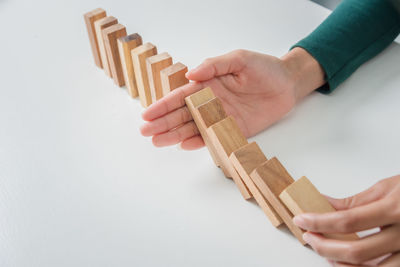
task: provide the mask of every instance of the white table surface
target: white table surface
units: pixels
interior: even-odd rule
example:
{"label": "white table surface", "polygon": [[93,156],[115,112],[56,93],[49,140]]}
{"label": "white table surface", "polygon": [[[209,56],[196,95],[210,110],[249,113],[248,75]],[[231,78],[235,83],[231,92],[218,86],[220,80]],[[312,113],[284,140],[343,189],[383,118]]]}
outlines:
{"label": "white table surface", "polygon": [[[82,14],[100,6],[126,26],[129,33],[139,32],[145,40],[157,44],[159,52],[168,51],[175,60],[194,67],[207,57],[218,55],[237,48],[255,50],[279,56],[285,53],[291,45],[314,29],[330,12],[326,9],[306,0],[212,1],[62,1],[0,0],[0,82],[0,266],[273,266],[329,266],[327,262],[308,248],[302,246],[285,228],[274,229],[257,205],[243,200],[232,181],[224,178],[220,170],[215,167],[207,151],[185,152],[173,147],[160,149],[152,146],[150,139],[142,137],[139,132],[142,108],[137,100],[129,99],[125,89],[119,88],[94,65]],[[331,95],[312,94],[287,117],[266,131],[251,139],[257,141],[268,157],[277,156],[296,179],[306,174],[323,193],[338,197],[343,197],[365,189],[380,179],[399,173],[400,149],[400,45],[394,43],[381,54],[363,66]]]}

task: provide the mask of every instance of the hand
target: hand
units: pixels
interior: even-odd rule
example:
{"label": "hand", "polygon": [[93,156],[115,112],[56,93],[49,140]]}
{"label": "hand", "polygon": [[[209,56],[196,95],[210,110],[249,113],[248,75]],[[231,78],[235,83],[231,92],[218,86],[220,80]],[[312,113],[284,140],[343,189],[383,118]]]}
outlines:
{"label": "hand", "polygon": [[[378,265],[383,267],[396,266],[400,266],[400,175],[394,177],[382,180],[367,190],[349,198],[341,199],[327,198],[338,211],[324,214],[302,214],[295,217],[294,222],[300,227],[308,231],[304,235],[304,240],[311,245],[317,253],[333,262],[334,266],[365,266],[363,263],[391,253],[391,256]],[[381,231],[356,241],[341,241],[326,238],[316,233],[352,233],[375,228],[380,227]]]}
{"label": "hand", "polygon": [[141,133],[145,136],[153,136],[153,142],[155,146],[164,146],[173,145],[181,142],[181,148],[189,150],[201,148],[204,144],[185,104],[184,97],[206,87],[211,87],[216,96],[220,98],[227,113],[235,118],[240,128],[246,137],[253,136],[277,121],[290,111],[297,101],[324,83],[324,74],[319,64],[304,50],[296,47],[281,59],[268,55],[242,50],[234,51],[225,55],[205,60],[201,65],[186,74],[187,78],[194,81],[175,90],[149,107],[142,115],[143,119],[148,122],[141,127]]}

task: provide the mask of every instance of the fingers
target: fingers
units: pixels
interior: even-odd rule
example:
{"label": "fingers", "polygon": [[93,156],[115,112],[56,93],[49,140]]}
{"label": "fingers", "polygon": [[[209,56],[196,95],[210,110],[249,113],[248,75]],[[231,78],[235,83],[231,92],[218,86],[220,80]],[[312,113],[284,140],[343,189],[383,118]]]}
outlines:
{"label": "fingers", "polygon": [[300,214],[294,218],[294,223],[300,227],[311,232],[326,233],[351,233],[371,229],[375,227],[388,225],[396,222],[396,215],[390,202],[384,199],[364,206],[356,207],[352,209],[326,213],[321,214],[309,213]]}
{"label": "fingers", "polygon": [[238,72],[243,69],[245,65],[244,58],[247,52],[243,50],[236,50],[231,52],[224,55],[212,58],[207,59],[201,64],[187,73],[186,76],[189,80],[200,81],[205,81],[215,77]]}
{"label": "fingers", "polygon": [[398,252],[393,254],[378,265],[381,267],[396,267],[400,266],[400,252]]}
{"label": "fingers", "polygon": [[360,264],[387,254],[400,249],[399,226],[392,226],[378,233],[356,241],[345,241],[330,239],[328,239],[317,234],[309,233],[310,232],[305,233],[303,237],[306,242],[311,245],[318,254],[329,259],[336,261],[353,264]]}
{"label": "fingers", "polygon": [[189,83],[174,90],[167,95],[156,102],[150,105],[142,114],[142,118],[146,121],[151,121],[157,118],[159,118],[181,107],[185,106],[185,97],[194,93],[204,88],[201,83]]}
{"label": "fingers", "polygon": [[191,137],[183,141],[182,141],[181,145],[180,145],[182,149],[187,150],[193,150],[198,149],[204,146],[205,144],[201,136],[200,135],[196,135],[196,136]]}
{"label": "fingers", "polygon": [[164,116],[144,124],[140,129],[143,136],[151,136],[169,131],[193,119],[187,107],[185,106],[175,110],[169,113]]}
{"label": "fingers", "polygon": [[152,139],[154,145],[158,147],[168,146],[177,144],[187,139],[197,135],[199,134],[198,128],[197,127],[193,121],[191,121],[187,123],[172,130],[158,135],[154,135]]}

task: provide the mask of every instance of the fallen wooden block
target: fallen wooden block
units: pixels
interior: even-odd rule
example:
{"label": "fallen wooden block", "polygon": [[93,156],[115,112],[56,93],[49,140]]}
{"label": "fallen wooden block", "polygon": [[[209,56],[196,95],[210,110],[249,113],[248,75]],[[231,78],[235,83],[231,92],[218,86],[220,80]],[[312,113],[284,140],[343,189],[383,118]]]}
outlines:
{"label": "fallen wooden block", "polygon": [[[206,130],[210,125],[207,126],[204,121],[197,108],[201,105],[215,98],[215,96],[211,89],[212,88],[207,87],[185,98],[186,105],[191,113],[193,119],[196,124],[203,139],[206,145],[216,166],[221,167],[219,158],[216,153],[215,149],[213,145],[210,141],[206,133]],[[224,113],[218,113],[214,116],[219,116],[218,121],[224,119],[227,115]],[[227,172],[223,170],[226,176]]]}
{"label": "fallen wooden block", "polygon": [[84,18],[86,25],[92,51],[95,63],[99,68],[102,68],[102,64],[101,62],[98,44],[97,40],[97,36],[95,32],[94,23],[98,20],[102,18],[106,17],[106,12],[102,9],[100,7],[89,12],[84,14]]}
{"label": "fallen wooden block", "polygon": [[252,196],[250,192],[237,172],[230,161],[229,162],[229,157],[232,152],[248,144],[247,140],[242,133],[235,120],[232,116],[228,116],[228,117],[210,126],[207,130],[207,134],[210,140],[214,146],[218,155],[221,160],[222,165],[232,178],[238,187],[242,195],[246,199],[250,199]]}
{"label": "fallen wooden block", "polygon": [[125,82],[129,95],[134,98],[138,96],[138,91],[137,87],[135,74],[132,60],[131,51],[138,46],[142,45],[142,39],[140,35],[136,33],[123,37],[122,37],[117,40],[122,67]]}
{"label": "fallen wooden block", "polygon": [[294,224],[292,220],[294,216],[292,214],[281,201],[279,197],[280,193],[291,184],[295,181],[293,179],[290,175],[278,160],[274,157],[255,169],[250,175],[251,178],[258,188],[262,194],[269,202],[282,219],[289,229],[304,246],[306,244],[302,237],[304,232],[298,227]]}
{"label": "fallen wooden block", "polygon": [[109,27],[118,23],[118,21],[115,17],[109,16],[98,20],[94,23],[98,46],[99,47],[100,57],[103,68],[107,76],[112,77],[110,68],[110,64],[108,60],[108,59],[104,42],[103,33],[103,29]]}
{"label": "fallen wooden block", "polygon": [[157,54],[157,49],[152,43],[146,43],[134,49],[131,52],[132,59],[137,85],[138,92],[141,103],[143,107],[148,107],[152,103],[152,99],[151,94],[147,70],[146,59]]}
{"label": "fallen wooden block", "polygon": [[123,37],[127,35],[125,26],[120,24],[116,24],[102,30],[106,51],[112,76],[116,84],[121,87],[121,86],[125,85],[125,81],[123,75],[121,61],[118,49],[117,38]]}
{"label": "fallen wooden block", "polygon": [[153,103],[162,98],[163,96],[161,81],[160,72],[167,67],[172,65],[172,59],[170,55],[165,52],[160,54],[149,57],[146,61],[147,67],[147,73],[148,73],[150,89]]}
{"label": "fallen wooden block", "polygon": [[[290,210],[294,216],[304,213],[324,213],[337,211],[335,209],[329,202],[316,188],[306,177],[303,177],[298,180],[294,182],[285,189],[279,196],[282,201],[286,206]],[[353,233],[354,234],[325,234],[323,235],[329,238],[343,240],[358,240],[359,238],[357,234]]]}
{"label": "fallen wooden block", "polygon": [[160,74],[163,94],[163,96],[167,95],[170,92],[175,89],[188,83],[189,81],[185,76],[185,75],[188,70],[187,66],[179,62],[178,62],[162,70]]}
{"label": "fallen wooden block", "polygon": [[274,209],[261,193],[250,177],[251,172],[262,164],[268,161],[266,157],[259,147],[256,142],[252,142],[234,151],[229,157],[230,161],[236,170],[259,205],[271,222],[273,226],[277,227],[282,224],[283,221]]}

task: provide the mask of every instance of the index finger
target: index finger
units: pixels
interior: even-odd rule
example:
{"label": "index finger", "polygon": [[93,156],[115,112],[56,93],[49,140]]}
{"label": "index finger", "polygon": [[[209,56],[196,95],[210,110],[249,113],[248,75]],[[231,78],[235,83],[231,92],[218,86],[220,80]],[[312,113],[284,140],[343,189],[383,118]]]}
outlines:
{"label": "index finger", "polygon": [[158,118],[163,116],[175,110],[184,106],[185,104],[185,97],[190,95],[198,91],[203,88],[202,83],[196,82],[191,82],[176,89],[171,92],[167,95],[156,102],[150,105],[142,114],[143,120],[147,121],[151,121]]}

